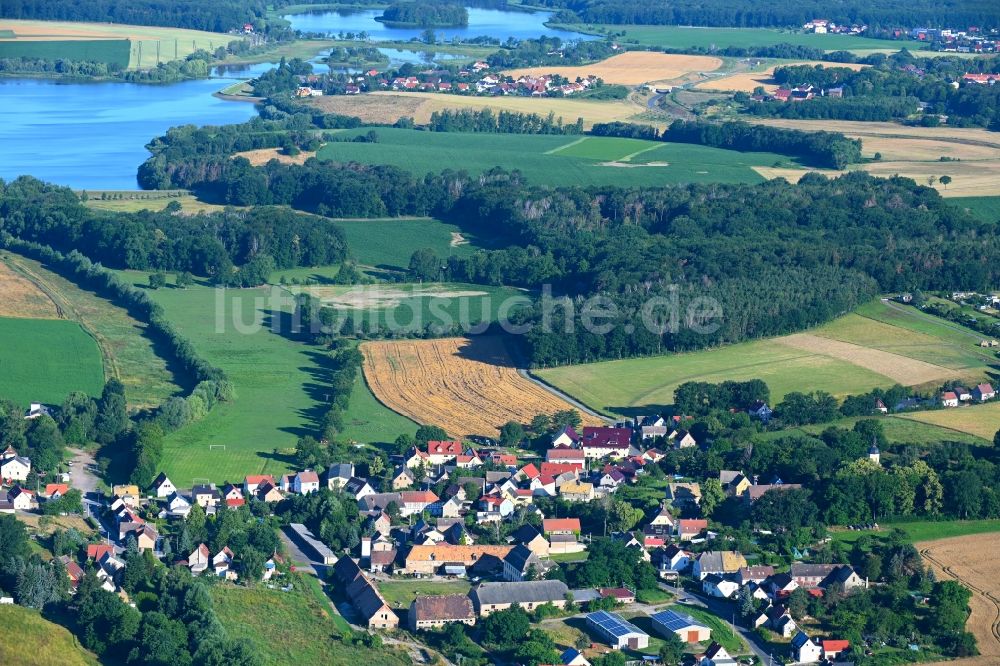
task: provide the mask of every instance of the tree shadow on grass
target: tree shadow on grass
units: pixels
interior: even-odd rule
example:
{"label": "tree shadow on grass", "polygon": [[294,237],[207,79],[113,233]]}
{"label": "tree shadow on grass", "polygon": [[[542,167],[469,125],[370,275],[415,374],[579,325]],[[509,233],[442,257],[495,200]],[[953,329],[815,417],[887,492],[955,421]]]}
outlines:
{"label": "tree shadow on grass", "polygon": [[294,467],[296,461],[294,455],[273,452],[257,451],[256,456],[263,459],[276,462],[285,467],[291,468]]}

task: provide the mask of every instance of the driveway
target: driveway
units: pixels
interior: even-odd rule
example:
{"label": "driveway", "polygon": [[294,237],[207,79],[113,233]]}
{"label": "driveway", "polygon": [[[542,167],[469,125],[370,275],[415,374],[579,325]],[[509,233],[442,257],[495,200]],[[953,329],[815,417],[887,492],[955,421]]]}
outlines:
{"label": "driveway", "polygon": [[82,450],[70,449],[73,454],[72,462],[69,473],[71,487],[81,490],[85,517],[92,516],[99,521],[100,510],[99,491],[99,479],[96,473],[96,464],[92,455]]}

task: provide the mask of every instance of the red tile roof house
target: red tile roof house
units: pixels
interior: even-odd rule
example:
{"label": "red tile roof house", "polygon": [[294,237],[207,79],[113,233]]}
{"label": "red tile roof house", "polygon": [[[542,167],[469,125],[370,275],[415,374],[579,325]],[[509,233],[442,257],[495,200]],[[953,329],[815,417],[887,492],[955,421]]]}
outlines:
{"label": "red tile roof house", "polygon": [[541,464],[540,474],[544,477],[555,477],[567,472],[578,474],[581,468],[580,466],[574,463],[552,463],[546,462]]}
{"label": "red tile roof house", "polygon": [[990,384],[987,383],[978,385],[972,392],[972,397],[979,402],[984,402],[992,399],[996,397],[996,392]]}
{"label": "red tile roof house", "polygon": [[546,462],[561,464],[572,464],[577,465],[582,469],[585,465],[586,454],[583,450],[564,448],[555,448],[547,450],[546,455]]}
{"label": "red tile roof house", "polygon": [[952,391],[948,391],[941,394],[941,402],[942,406],[947,407],[959,407],[959,399],[956,393]]}
{"label": "red tile roof house", "polygon": [[625,604],[635,603],[636,600],[634,592],[625,588],[598,588],[598,593],[601,598],[613,597],[618,603]]}
{"label": "red tile roof house", "polygon": [[114,556],[115,553],[113,545],[103,544],[89,544],[87,547],[87,556],[88,560],[92,559],[96,561],[99,561],[107,554]]}
{"label": "red tile roof house", "polygon": [[427,445],[427,450],[428,460],[431,464],[438,465],[448,462],[463,454],[462,441],[429,441]]}
{"label": "red tile roof house", "polygon": [[682,540],[687,540],[695,538],[708,528],[708,521],[705,519],[682,519],[677,521],[676,528],[678,538]]}
{"label": "red tile roof house", "polygon": [[579,534],[581,530],[580,518],[553,518],[551,519],[544,519],[542,528],[545,534]]}
{"label": "red tile roof house", "polygon": [[843,652],[849,648],[850,644],[848,640],[822,640],[821,645],[823,649],[824,657],[829,660],[833,660]]}
{"label": "red tile roof house", "polygon": [[431,504],[438,501],[439,497],[433,492],[429,491],[404,491],[400,493],[402,504],[400,508],[400,515],[405,516],[421,513]]}

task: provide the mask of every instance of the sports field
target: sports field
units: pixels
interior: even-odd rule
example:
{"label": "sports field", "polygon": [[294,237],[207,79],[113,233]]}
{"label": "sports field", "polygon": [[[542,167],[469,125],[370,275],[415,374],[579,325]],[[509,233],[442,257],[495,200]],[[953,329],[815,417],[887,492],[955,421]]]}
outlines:
{"label": "sports field", "polygon": [[521,76],[537,76],[552,74],[563,76],[571,81],[592,75],[602,79],[606,83],[613,84],[636,85],[648,82],[677,80],[693,73],[710,72],[719,69],[724,62],[719,58],[704,56],[680,55],[638,51],[630,51],[613,56],[602,61],[587,65],[560,67],[543,66],[517,69],[503,72],[516,79]]}
{"label": "sports field", "polygon": [[[412,253],[420,249],[433,249],[439,257],[444,258],[454,255],[466,256],[475,252],[481,246],[476,238],[467,233],[460,231],[459,227],[431,218],[395,218],[397,219],[337,220],[334,224],[344,231],[352,256],[364,265],[393,269],[407,269]],[[384,242],[391,237],[392,243]]]}
{"label": "sports field", "polygon": [[[703,182],[756,183],[764,180],[753,168],[778,164],[795,165],[788,157],[772,153],[747,153],[689,144],[674,144],[625,138],[531,135],[474,134],[378,128],[379,143],[336,142],[327,144],[319,152],[320,159],[336,161],[394,165],[420,175],[440,171],[444,168],[479,173],[498,166],[510,170],[517,169],[533,183],[556,185],[587,185],[652,186],[677,183]],[[353,130],[343,135],[352,136],[365,131]]]}
{"label": "sports field", "polygon": [[[475,434],[495,437],[503,424],[511,420],[528,424],[536,414],[548,414],[572,408],[568,403],[519,375],[502,340],[496,337],[475,337],[409,341],[383,341],[363,343],[360,348],[365,357],[364,368],[366,381],[382,403],[420,423],[442,426],[452,437]],[[599,419],[583,414],[585,424],[600,424]]]}
{"label": "sports field", "polygon": [[[314,434],[328,396],[326,358],[321,349],[291,339],[287,335],[289,313],[293,306],[289,292],[276,288],[217,290],[201,284],[185,289],[165,288],[150,293],[165,308],[166,314],[203,357],[225,371],[235,386],[236,398],[213,409],[205,418],[166,437],[164,448],[164,471],[180,484],[189,485],[195,479],[208,479],[219,483],[257,473],[284,473],[291,464],[290,454],[299,436]],[[370,441],[392,441],[398,434],[415,430],[412,424],[376,403],[358,399],[357,392],[364,389],[363,383],[352,398],[348,426],[372,434]],[[137,284],[146,284],[148,274],[128,272],[121,274]],[[344,432],[344,437],[354,437],[354,432]]]}
{"label": "sports field", "polygon": [[[232,35],[176,28],[97,23],[27,20],[0,19],[0,35],[6,30],[13,32],[13,38],[0,36],[0,57],[16,57],[22,55],[29,57],[76,58],[83,48],[98,49],[95,53],[114,50],[116,61],[132,69],[154,67],[159,63],[183,58],[197,50],[212,51],[238,38]],[[85,42],[96,46],[76,47],[70,42]],[[102,41],[113,41],[117,46],[95,44]],[[35,55],[38,50],[46,47],[48,55]]]}
{"label": "sports field", "polygon": [[908,308],[877,302],[865,306],[858,311],[803,334],[767,339],[696,352],[657,357],[560,367],[536,371],[541,378],[595,409],[616,415],[672,403],[674,389],[683,382],[761,379],[770,385],[773,402],[778,402],[787,392],[823,390],[840,397],[898,383],[906,385],[934,384],[949,378],[982,379],[992,358],[980,351],[966,330],[949,327],[948,323]]}
{"label": "sports field", "polygon": [[889,49],[898,50],[904,47],[914,51],[924,45],[909,41],[890,41],[864,37],[832,34],[816,34],[797,31],[760,28],[719,28],[649,25],[578,24],[553,26],[594,34],[625,34],[616,38],[623,43],[683,49],[697,47],[707,48],[748,47],[766,46],[783,43],[820,49],[827,51],[869,49]]}

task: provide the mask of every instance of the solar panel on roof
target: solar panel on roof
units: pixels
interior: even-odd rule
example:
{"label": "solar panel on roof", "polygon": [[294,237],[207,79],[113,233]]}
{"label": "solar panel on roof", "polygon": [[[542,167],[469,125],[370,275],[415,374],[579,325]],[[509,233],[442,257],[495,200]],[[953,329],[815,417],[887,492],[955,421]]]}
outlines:
{"label": "solar panel on roof", "polygon": [[592,622],[612,636],[617,637],[635,633],[645,635],[639,628],[627,621],[614,614],[604,611],[598,611],[587,616],[588,620]]}
{"label": "solar panel on roof", "polygon": [[690,616],[669,610],[665,610],[651,616],[652,620],[671,631],[675,631],[690,626],[704,626]]}

